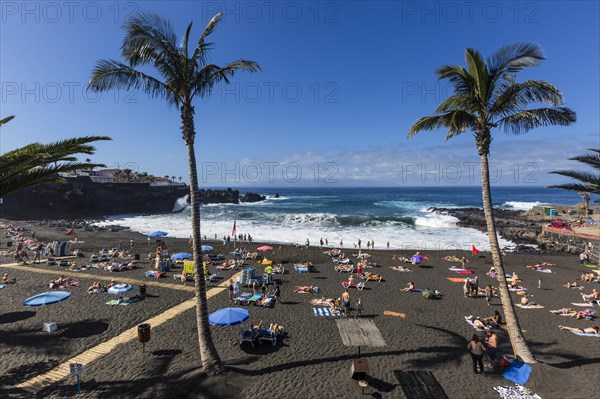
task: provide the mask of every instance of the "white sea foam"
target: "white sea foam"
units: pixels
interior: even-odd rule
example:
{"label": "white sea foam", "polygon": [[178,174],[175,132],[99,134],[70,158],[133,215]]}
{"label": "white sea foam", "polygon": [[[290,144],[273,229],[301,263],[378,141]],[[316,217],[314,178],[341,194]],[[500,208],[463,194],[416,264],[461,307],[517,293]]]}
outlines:
{"label": "white sea foam", "polygon": [[544,205],[546,204],[542,202],[530,202],[510,201],[506,201],[501,207],[506,208],[514,210],[521,210],[525,211],[530,210],[535,206]]}
{"label": "white sea foam", "polygon": [[[313,245],[318,243],[320,238],[327,239],[329,243],[338,245],[343,239],[343,246],[351,248],[358,239],[375,241],[376,248],[385,248],[388,240],[392,249],[460,249],[469,250],[474,243],[481,251],[489,248],[486,234],[474,229],[455,227],[456,219],[450,216],[431,213],[417,216],[415,226],[410,226],[404,223],[394,221],[371,223],[364,223],[359,226],[345,226],[340,224],[338,219],[344,217],[326,213],[320,214],[283,214],[269,220],[250,219],[246,220],[237,219],[237,234],[250,233],[255,241],[279,243],[304,243],[308,237]],[[191,234],[191,220],[187,211],[179,213],[141,216],[125,216],[98,223],[105,226],[117,224],[130,227],[134,231],[145,234],[157,230],[169,231],[169,237],[188,238]],[[213,239],[216,234],[219,239],[231,233],[233,221],[210,216],[201,221],[201,234]],[[515,245],[501,238],[500,245]]]}

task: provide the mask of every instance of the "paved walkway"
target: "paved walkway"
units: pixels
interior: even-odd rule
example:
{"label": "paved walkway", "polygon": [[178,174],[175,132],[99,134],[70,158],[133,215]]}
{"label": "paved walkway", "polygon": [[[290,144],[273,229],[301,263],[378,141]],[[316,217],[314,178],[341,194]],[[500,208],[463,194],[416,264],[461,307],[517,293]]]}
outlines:
{"label": "paved walkway", "polygon": [[[79,363],[85,366],[97,359],[110,353],[117,345],[129,342],[137,338],[137,325],[106,341],[95,346],[57,366],[49,371],[16,385],[16,387],[34,394],[47,387],[65,378],[70,376],[70,364],[75,363]],[[193,308],[196,304],[196,299],[192,298],[177,305],[160,314],[140,323],[141,324],[146,323],[155,328],[182,313]],[[48,270],[10,264],[1,266],[19,270],[23,270],[41,273],[72,275],[83,278],[84,274],[80,273],[66,272]],[[188,291],[193,291],[195,287],[174,285],[167,285],[156,282],[149,283],[149,282],[132,279],[119,279],[119,281],[134,283],[144,282],[148,285],[155,285],[168,288],[181,289]],[[206,295],[208,299],[227,289],[227,283],[228,279],[217,286],[208,290]],[[86,274],[84,278],[91,278],[98,279],[98,276]],[[237,279],[241,275],[241,271],[229,278]]]}

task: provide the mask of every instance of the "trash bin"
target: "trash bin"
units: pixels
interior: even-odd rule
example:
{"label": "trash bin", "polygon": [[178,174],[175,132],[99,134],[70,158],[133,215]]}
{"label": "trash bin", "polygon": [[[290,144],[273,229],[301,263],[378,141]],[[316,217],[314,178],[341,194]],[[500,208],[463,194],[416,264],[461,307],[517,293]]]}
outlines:
{"label": "trash bin", "polygon": [[146,284],[140,284],[139,289],[140,295],[143,297],[145,297],[147,293],[147,288]]}
{"label": "trash bin", "polygon": [[138,329],[137,338],[138,342],[143,343],[149,342],[149,341],[151,337],[151,325],[149,324],[146,323],[138,325]]}

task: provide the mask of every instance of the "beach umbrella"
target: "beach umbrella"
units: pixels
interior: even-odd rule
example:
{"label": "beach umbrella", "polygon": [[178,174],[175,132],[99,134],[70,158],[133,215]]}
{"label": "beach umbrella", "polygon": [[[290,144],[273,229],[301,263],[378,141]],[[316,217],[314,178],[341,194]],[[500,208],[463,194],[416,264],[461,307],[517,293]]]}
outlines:
{"label": "beach umbrella", "polygon": [[148,234],[148,237],[163,237],[168,235],[169,234],[168,232],[160,231],[155,231]]}
{"label": "beach umbrella", "polygon": [[211,325],[225,327],[233,325],[240,324],[249,318],[249,313],[246,309],[242,308],[225,308],[218,310],[209,315],[209,321]]}
{"label": "beach umbrella", "polygon": [[204,252],[209,252],[213,251],[214,248],[211,246],[206,245],[202,245],[201,247],[201,251]]}
{"label": "beach umbrella", "polygon": [[271,251],[274,249],[270,246],[265,245],[265,246],[258,247],[257,250],[258,251]]}
{"label": "beach umbrella", "polygon": [[[44,306],[60,302],[65,300],[71,296],[71,293],[67,291],[51,291],[39,294],[26,299],[22,304],[28,307],[33,307]],[[49,317],[49,307],[47,316]]]}
{"label": "beach umbrella", "polygon": [[108,289],[107,292],[110,294],[122,295],[133,290],[133,286],[129,284],[116,284]]}
{"label": "beach umbrella", "polygon": [[424,257],[420,255],[415,255],[411,257],[412,262],[416,263],[414,264],[422,263],[424,259]]}
{"label": "beach umbrella", "polygon": [[187,253],[177,253],[171,256],[171,260],[175,261],[176,260],[184,260],[189,259],[193,256],[191,254]]}
{"label": "beach umbrella", "polygon": [[70,229],[64,234],[68,236],[70,235],[74,235],[75,234],[75,230],[71,229]]}
{"label": "beach umbrella", "polygon": [[71,293],[67,291],[51,291],[36,295],[26,299],[23,303],[23,305],[30,307],[44,306],[60,302],[66,299],[71,296]]}

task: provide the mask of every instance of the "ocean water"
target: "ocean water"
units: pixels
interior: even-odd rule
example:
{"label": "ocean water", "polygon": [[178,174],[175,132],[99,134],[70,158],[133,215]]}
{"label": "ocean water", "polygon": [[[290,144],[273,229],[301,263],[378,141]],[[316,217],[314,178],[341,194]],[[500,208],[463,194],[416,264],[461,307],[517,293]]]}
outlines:
{"label": "ocean water", "polygon": [[[390,249],[470,249],[472,244],[484,250],[488,247],[487,235],[474,229],[456,227],[457,218],[428,211],[429,207],[446,207],[451,208],[482,207],[481,192],[479,187],[411,187],[405,188],[256,188],[247,190],[269,196],[266,201],[247,204],[217,204],[203,206],[201,210],[201,233],[211,239],[231,235],[235,220],[238,234],[250,233],[255,241],[278,243],[295,243],[304,244],[307,239],[316,246],[321,238],[332,245],[350,248],[360,239],[364,249],[368,240],[373,240],[377,249],[385,249],[389,240]],[[108,217],[101,225],[119,224],[145,234],[157,230],[168,231],[170,237],[186,238],[191,235],[191,223],[189,210],[183,198],[174,203],[174,213],[150,215],[125,215]],[[535,187],[495,187],[492,194],[494,206],[509,209],[526,210],[537,204],[549,203],[572,206],[580,201],[578,195],[568,191]],[[511,246],[515,244],[501,238],[501,246]]]}

